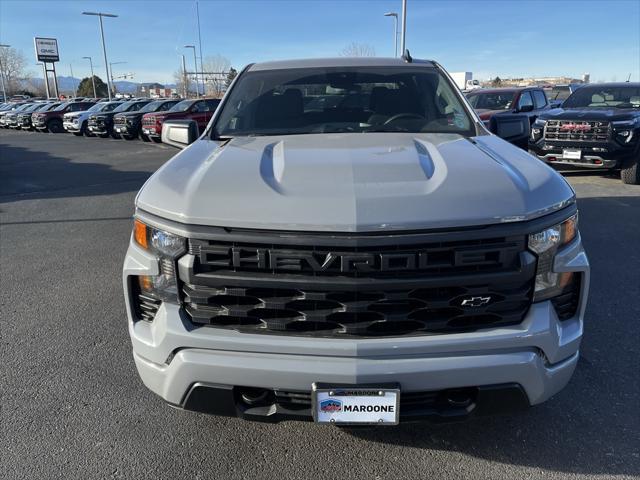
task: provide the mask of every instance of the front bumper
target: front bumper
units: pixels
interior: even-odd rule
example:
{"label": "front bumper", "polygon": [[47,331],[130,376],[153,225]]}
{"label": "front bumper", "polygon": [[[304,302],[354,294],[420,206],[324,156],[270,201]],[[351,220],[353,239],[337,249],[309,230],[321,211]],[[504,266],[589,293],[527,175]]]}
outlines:
{"label": "front bumper", "polygon": [[101,135],[108,134],[109,130],[108,126],[104,125],[90,125],[87,127],[88,131],[94,134]]}
{"label": "front bumper", "polygon": [[136,126],[132,125],[124,124],[116,124],[118,125],[114,125],[113,129],[115,133],[124,134],[129,135],[134,134],[138,131],[137,130]]}
{"label": "front bumper", "polygon": [[144,127],[143,125],[142,130],[141,130],[143,134],[148,136],[149,137],[159,138],[161,137],[161,133],[162,132],[158,133],[156,127]]}
{"label": "front bumper", "polygon": [[[560,391],[568,382],[577,364],[589,283],[589,265],[579,237],[555,256],[555,272],[571,271],[582,273],[580,302],[575,316],[560,322],[550,301],[533,303],[523,322],[517,325],[455,334],[376,338],[341,339],[251,334],[205,327],[194,329],[180,306],[162,303],[152,323],[134,319],[129,296],[129,275],[156,275],[159,271],[158,261],[131,242],[124,264],[123,278],[128,311],[128,323],[136,366],[144,384],[170,404],[189,409],[202,410],[191,396],[197,386],[199,395],[213,400],[206,400],[210,412],[264,420],[277,420],[291,417],[277,403],[255,415],[247,414],[246,404],[238,403],[238,392],[244,387],[309,394],[313,382],[356,385],[365,384],[399,383],[402,393],[421,392],[444,392],[451,389],[472,388],[481,397],[481,391],[503,391],[508,399],[520,388],[523,393],[526,406],[541,403]],[[464,416],[484,407],[479,402],[465,409]],[[304,410],[300,417],[308,418]]]}
{"label": "front bumper", "polygon": [[[549,164],[572,166],[583,168],[624,168],[635,161],[640,152],[640,142],[636,141],[628,145],[621,146],[613,142],[592,144],[588,143],[581,144],[576,142],[562,144],[559,142],[550,142],[543,140],[537,142],[529,141],[529,153],[534,155],[539,159]],[[581,150],[581,159],[566,158],[564,154],[565,149]]]}
{"label": "front bumper", "polygon": [[66,122],[63,122],[63,128],[67,131],[72,133],[79,132],[81,131],[81,127],[79,123],[69,122],[64,121]]}

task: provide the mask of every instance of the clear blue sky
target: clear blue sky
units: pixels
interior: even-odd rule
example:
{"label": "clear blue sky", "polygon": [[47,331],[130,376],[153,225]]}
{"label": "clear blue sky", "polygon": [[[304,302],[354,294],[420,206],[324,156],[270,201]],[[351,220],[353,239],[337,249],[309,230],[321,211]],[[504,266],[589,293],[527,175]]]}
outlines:
{"label": "clear blue sky", "polygon": [[[566,1],[536,0],[491,0],[449,1],[408,0],[407,45],[414,57],[436,59],[450,71],[473,71],[476,78],[519,76],[569,75],[577,77],[589,71],[593,81],[625,80],[630,72],[633,80],[640,81],[640,0],[570,0]],[[180,53],[185,53],[183,45],[197,42],[194,0],[113,1],[51,0],[46,1],[0,0],[0,42],[22,49],[37,73],[33,50],[33,36],[50,36],[58,39],[61,57],[58,73],[67,76],[71,62],[76,77],[88,75],[88,64],[80,58],[89,54],[100,67],[96,73],[104,75],[97,17],[81,16],[82,11],[103,11],[121,15],[115,19],[104,19],[109,62],[128,61],[127,65],[114,66],[114,72],[132,71],[137,82],[159,81],[163,83],[172,81],[173,72],[180,68]],[[393,19],[382,16],[387,11],[400,11],[401,0],[262,0],[240,0],[232,1],[200,0],[203,56],[224,55],[237,69],[251,62],[272,59],[335,56],[351,41],[371,45],[378,56],[391,56],[393,52]],[[192,53],[187,51],[187,61],[192,64]]]}

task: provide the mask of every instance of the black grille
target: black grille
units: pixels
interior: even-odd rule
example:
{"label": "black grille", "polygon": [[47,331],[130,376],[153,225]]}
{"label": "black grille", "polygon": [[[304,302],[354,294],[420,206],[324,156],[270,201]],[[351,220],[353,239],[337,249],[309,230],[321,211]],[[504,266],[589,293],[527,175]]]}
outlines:
{"label": "black grille", "polygon": [[325,336],[376,336],[417,335],[459,332],[521,323],[531,303],[536,258],[525,250],[525,235],[481,239],[410,243],[405,239],[398,241],[381,240],[379,246],[373,240],[355,245],[332,239],[334,246],[318,246],[313,248],[287,243],[256,244],[243,241],[190,240],[188,262],[181,261],[180,276],[185,310],[195,325],[231,329],[249,333]]}
{"label": "black grille", "polygon": [[581,142],[606,142],[609,138],[609,122],[605,121],[559,120],[550,120],[545,123],[544,136],[545,140],[551,140]]}
{"label": "black grille", "polygon": [[576,278],[567,288],[565,288],[561,294],[551,299],[557,315],[560,320],[566,320],[576,316],[580,296],[581,274],[574,274]]}
{"label": "black grille", "polygon": [[[474,387],[435,391],[409,392],[403,392],[400,396],[400,410],[403,414],[410,413],[417,410],[423,410],[427,408],[446,409],[456,405],[460,407],[466,407],[475,401],[478,395],[478,388]],[[311,408],[311,393],[294,391],[274,390],[274,401],[280,406],[292,411],[299,410],[307,410]]]}

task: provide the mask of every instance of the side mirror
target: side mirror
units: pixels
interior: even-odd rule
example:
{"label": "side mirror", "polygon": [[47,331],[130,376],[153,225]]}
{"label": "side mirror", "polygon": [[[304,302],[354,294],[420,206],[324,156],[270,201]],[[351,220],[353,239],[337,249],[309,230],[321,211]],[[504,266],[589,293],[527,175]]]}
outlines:
{"label": "side mirror", "polygon": [[518,108],[517,111],[519,113],[523,113],[530,112],[534,110],[534,106],[530,104],[531,105],[524,105]]}
{"label": "side mirror", "polygon": [[515,144],[519,146],[526,146],[530,132],[530,122],[528,116],[524,115],[504,113],[504,114],[493,115],[490,120],[489,130],[493,133],[507,141]]}
{"label": "side mirror", "polygon": [[161,136],[162,142],[179,148],[184,148],[194,142],[199,136],[199,132],[197,122],[193,120],[170,120],[163,123]]}

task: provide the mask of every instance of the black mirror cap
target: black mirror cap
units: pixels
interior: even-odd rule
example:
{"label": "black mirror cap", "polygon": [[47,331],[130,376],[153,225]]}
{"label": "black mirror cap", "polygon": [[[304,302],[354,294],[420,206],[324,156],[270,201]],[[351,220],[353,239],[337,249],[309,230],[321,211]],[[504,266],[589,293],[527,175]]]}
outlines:
{"label": "black mirror cap", "polygon": [[505,113],[493,115],[490,120],[489,130],[493,133],[507,141],[515,144],[519,146],[526,144],[530,133],[530,124],[529,117],[525,115]]}
{"label": "black mirror cap", "polygon": [[526,105],[519,107],[520,108],[516,111],[519,113],[523,113],[530,112],[534,110],[534,106],[532,105]]}

